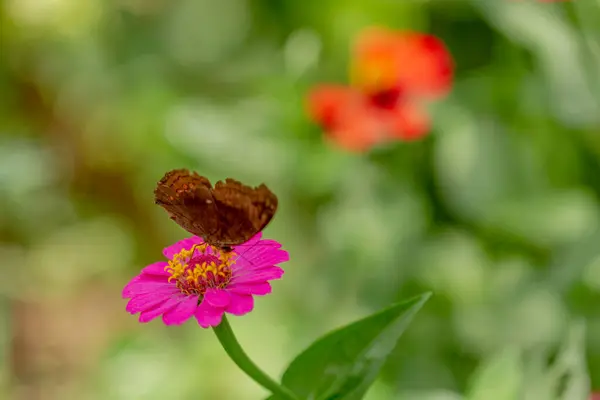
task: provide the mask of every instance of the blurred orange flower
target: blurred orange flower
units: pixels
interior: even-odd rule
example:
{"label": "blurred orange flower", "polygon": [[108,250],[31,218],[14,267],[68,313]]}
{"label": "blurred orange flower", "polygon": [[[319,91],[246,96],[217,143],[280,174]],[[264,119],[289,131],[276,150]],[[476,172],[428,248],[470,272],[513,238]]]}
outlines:
{"label": "blurred orange flower", "polygon": [[351,85],[320,85],[311,91],[308,97],[308,111],[312,118],[323,127],[328,137],[341,147],[353,151],[366,151],[377,144],[395,140],[413,140],[421,138],[429,131],[430,123],[423,101],[443,97],[451,88],[453,76],[453,66],[451,58],[441,41],[430,35],[413,32],[401,32],[378,28],[372,28],[362,32],[355,41],[350,68]]}

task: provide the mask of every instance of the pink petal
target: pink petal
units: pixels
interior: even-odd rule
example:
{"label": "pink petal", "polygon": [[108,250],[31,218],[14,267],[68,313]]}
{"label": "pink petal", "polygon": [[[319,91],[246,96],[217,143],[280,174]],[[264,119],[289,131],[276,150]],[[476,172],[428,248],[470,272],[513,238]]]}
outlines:
{"label": "pink petal", "polygon": [[198,322],[201,327],[206,328],[219,325],[221,322],[224,311],[222,308],[215,308],[209,305],[204,300],[197,308],[194,315]]}
{"label": "pink petal", "polygon": [[256,255],[261,253],[279,250],[281,248],[281,244],[279,242],[272,240],[261,240],[249,245],[248,242],[242,245],[236,247],[235,251],[239,254],[243,255],[247,253]]}
{"label": "pink petal", "polygon": [[243,315],[253,310],[254,305],[254,301],[252,295],[243,295],[231,293],[231,301],[229,305],[226,309],[227,312],[237,316]]}
{"label": "pink petal", "polygon": [[160,295],[148,294],[150,295],[137,296],[129,300],[126,307],[126,311],[133,315],[143,311],[150,310],[154,308],[168,300],[168,297]]}
{"label": "pink petal", "polygon": [[216,308],[224,308],[228,306],[230,302],[230,295],[226,291],[219,289],[208,289],[204,296],[204,301],[210,305]]}
{"label": "pink petal", "polygon": [[163,255],[170,260],[174,257],[173,256],[179,253],[184,249],[189,250],[195,245],[203,243],[203,241],[200,237],[192,236],[192,237],[184,239],[173,244],[173,245],[166,247],[163,251]]}
{"label": "pink petal", "polygon": [[235,265],[242,267],[258,269],[279,264],[280,263],[285,262],[289,260],[289,255],[287,251],[282,250],[269,247],[264,247],[259,244],[245,253],[241,253],[237,260]]}
{"label": "pink petal", "polygon": [[265,240],[260,240],[260,243],[256,246],[260,246],[264,248],[267,247],[274,249],[278,249],[282,247],[281,243],[271,239],[263,239]]}
{"label": "pink petal", "polygon": [[271,285],[267,282],[263,282],[259,283],[239,284],[230,285],[227,289],[230,293],[240,294],[259,295],[265,295],[270,294],[272,290]]}
{"label": "pink petal", "polygon": [[168,291],[177,288],[172,284],[167,282],[166,279],[158,280],[154,280],[148,279],[144,276],[138,276],[128,283],[123,290],[122,294],[123,298],[129,298],[133,296],[150,292],[157,291]]}
{"label": "pink petal", "polygon": [[128,298],[132,297],[133,294],[131,290],[131,287],[137,284],[143,279],[139,275],[134,277],[131,281],[126,284],[122,291],[122,298]]}
{"label": "pink petal", "polygon": [[235,246],[233,248],[234,251],[239,254],[239,253],[244,251],[244,249],[247,249],[256,245],[256,244],[262,240],[260,240],[262,236],[262,232],[259,232],[249,240],[241,245]]}
{"label": "pink petal", "polygon": [[281,249],[281,245],[279,242],[272,240],[254,240],[254,238],[249,241],[242,244],[234,247],[234,252],[239,255],[243,255],[250,251],[250,254],[256,250],[260,252],[275,250]]}
{"label": "pink petal", "polygon": [[149,265],[142,269],[141,274],[150,275],[166,276],[170,276],[170,273],[166,272],[164,268],[168,266],[168,263],[163,261],[159,262],[157,262]]}
{"label": "pink petal", "polygon": [[161,304],[151,309],[141,312],[139,318],[139,322],[146,323],[157,317],[162,314],[168,311],[179,304],[185,296],[181,295],[176,297],[171,297]]}
{"label": "pink petal", "polygon": [[265,282],[269,280],[279,279],[284,275],[284,270],[278,267],[273,266],[269,268],[264,268],[260,270],[240,270],[234,271],[230,284],[243,284],[260,283]]}
{"label": "pink petal", "polygon": [[198,305],[198,296],[189,296],[179,303],[173,308],[163,314],[163,322],[167,325],[180,325],[188,320],[194,313]]}

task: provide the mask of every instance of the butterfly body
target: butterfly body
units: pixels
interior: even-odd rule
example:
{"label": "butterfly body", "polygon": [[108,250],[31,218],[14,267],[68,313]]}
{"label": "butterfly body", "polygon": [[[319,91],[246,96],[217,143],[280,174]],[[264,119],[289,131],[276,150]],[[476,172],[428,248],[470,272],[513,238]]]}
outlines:
{"label": "butterfly body", "polygon": [[213,187],[207,178],[184,169],[178,169],[167,172],[157,185],[155,192],[155,203],[164,208],[175,222],[190,233],[203,238],[205,242],[224,251],[231,251],[233,246],[242,244],[264,229],[273,217],[277,209],[278,201],[276,196],[263,184],[253,188],[233,179],[228,178],[224,181],[218,181]]}

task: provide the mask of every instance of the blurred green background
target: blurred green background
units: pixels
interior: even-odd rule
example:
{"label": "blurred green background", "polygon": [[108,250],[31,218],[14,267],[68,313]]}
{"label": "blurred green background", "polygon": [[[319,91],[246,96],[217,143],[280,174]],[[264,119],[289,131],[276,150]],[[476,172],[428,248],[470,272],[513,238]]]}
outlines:
{"label": "blurred green background", "polygon": [[[574,325],[585,328],[578,342],[587,364],[578,373],[600,388],[600,12],[583,9],[594,0],[567,5],[503,1],[309,0],[298,2],[275,0],[5,0],[1,5],[0,96],[0,265],[0,399],[260,399],[267,393],[242,374],[225,355],[213,334],[191,322],[181,327],[165,327],[159,319],[145,326],[126,313],[120,290],[143,266],[162,258],[162,248],[188,235],[153,204],[153,188],[165,171],[186,166],[216,181],[230,176],[249,184],[266,183],[279,197],[279,212],[264,234],[281,242],[291,255],[283,281],[275,282],[273,295],[257,299],[254,313],[230,321],[249,354],[268,372],[278,377],[292,357],[323,333],[401,299],[430,289],[435,293],[407,331],[368,399],[372,400],[446,398],[469,391],[475,369],[507,351],[518,351],[526,364],[537,357],[546,363]],[[346,82],[349,48],[356,31],[372,25],[431,32],[445,41],[456,62],[456,81],[451,95],[432,109],[434,130],[423,142],[399,143],[362,155],[344,153],[323,141],[322,132],[304,116],[304,94],[318,82]]]}

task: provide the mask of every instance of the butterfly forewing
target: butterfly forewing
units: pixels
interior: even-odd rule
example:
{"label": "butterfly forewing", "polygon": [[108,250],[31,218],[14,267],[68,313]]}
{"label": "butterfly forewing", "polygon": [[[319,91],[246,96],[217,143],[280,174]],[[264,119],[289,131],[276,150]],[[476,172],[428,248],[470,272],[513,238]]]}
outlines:
{"label": "butterfly forewing", "polygon": [[194,235],[202,237],[207,243],[220,248],[226,248],[244,243],[264,229],[274,215],[277,209],[277,197],[263,184],[255,188],[250,187],[232,179],[217,182],[214,189],[208,179],[196,173],[181,169],[168,172],[159,182],[155,191],[155,202],[164,208],[175,222]]}
{"label": "butterfly forewing", "polygon": [[264,184],[254,189],[232,179],[228,179],[224,182],[218,181],[213,192],[213,196],[221,223],[220,240],[227,245],[238,245],[247,241],[257,233],[263,230],[275,214],[277,207],[277,198]]}
{"label": "butterfly forewing", "polygon": [[159,182],[155,190],[155,203],[164,208],[175,222],[192,234],[203,237],[209,233],[218,229],[219,222],[211,192],[212,188],[210,183],[206,178],[202,177],[195,173],[190,174],[187,170],[174,170],[167,173]]}

